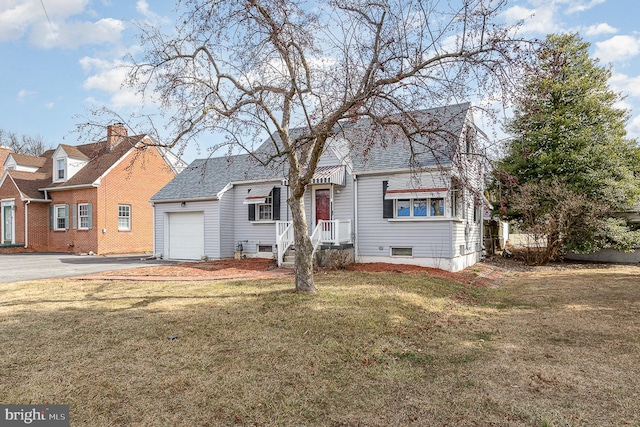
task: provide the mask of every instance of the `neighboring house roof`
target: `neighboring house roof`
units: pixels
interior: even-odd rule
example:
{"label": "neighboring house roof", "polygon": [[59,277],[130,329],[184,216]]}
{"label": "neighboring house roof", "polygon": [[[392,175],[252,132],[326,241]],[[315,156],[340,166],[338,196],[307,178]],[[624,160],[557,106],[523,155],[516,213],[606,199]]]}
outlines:
{"label": "neighboring house roof", "polygon": [[[284,179],[287,175],[287,164],[281,161],[265,167],[254,158],[266,159],[273,150],[274,144],[281,145],[276,133],[266,140],[252,155],[244,154],[196,160],[150,199],[154,202],[176,200],[215,198],[229,184],[243,181]],[[398,128],[388,127],[376,129],[368,119],[362,119],[356,122],[340,123],[340,135],[334,138],[327,149],[332,149],[342,163],[353,163],[352,167],[356,171],[376,171],[406,169],[411,167],[411,154],[406,137]],[[410,115],[411,119],[425,124],[431,131],[421,136],[425,147],[436,148],[433,150],[414,146],[414,166],[432,167],[450,163],[454,156],[468,116],[470,104],[465,103],[445,107],[415,112]],[[331,166],[317,168],[314,180],[338,179],[340,170]],[[301,129],[293,129],[289,132],[294,139]],[[371,141],[363,149],[362,140]]]}
{"label": "neighboring house roof", "polygon": [[[90,157],[82,151],[90,151],[81,149],[87,146],[77,147],[79,146],[73,146],[65,144],[60,144],[59,147],[63,149],[67,155],[69,157],[79,159],[87,159],[87,161]],[[90,146],[95,144],[89,144]]]}
{"label": "neighboring house roof", "polygon": [[37,156],[33,156],[16,153],[11,153],[11,156],[18,165],[39,168],[43,166],[47,159],[45,157]]}
{"label": "neighboring house roof", "polygon": [[13,181],[20,192],[23,198],[35,200],[44,200],[44,194],[38,189],[50,182],[50,177],[46,173],[36,172],[30,172],[10,170],[6,173]]}
{"label": "neighboring house roof", "polygon": [[[39,157],[29,156],[9,152],[17,163],[24,166],[38,167],[37,171],[32,172],[12,170],[5,173],[5,178],[10,177],[17,187],[23,198],[35,200],[45,200],[44,190],[52,191],[93,185],[97,183],[107,172],[121,161],[136,161],[137,152],[131,150],[147,137],[145,134],[136,136],[119,136],[114,146],[114,139],[76,146],[61,144],[55,149],[48,150]],[[81,160],[86,164],[65,182],[53,182],[53,156],[60,150],[64,150],[65,154],[70,158]],[[176,172],[184,166],[184,162],[168,150],[158,147],[158,151],[170,167]],[[142,149],[156,149],[147,147]],[[131,152],[131,156],[125,158]]]}
{"label": "neighboring house roof", "polygon": [[[68,180],[64,182],[47,184],[46,188],[49,190],[93,184],[97,180],[137,144],[144,139],[145,135],[139,135],[139,136],[123,137],[119,143],[109,149],[108,143],[104,141],[72,147],[65,145],[61,146],[70,157],[89,159],[89,163]],[[73,157],[68,150],[73,151]]]}
{"label": "neighboring house roof", "polygon": [[2,146],[0,146],[0,175],[3,171],[5,161],[10,154],[12,154],[12,150],[8,147]]}

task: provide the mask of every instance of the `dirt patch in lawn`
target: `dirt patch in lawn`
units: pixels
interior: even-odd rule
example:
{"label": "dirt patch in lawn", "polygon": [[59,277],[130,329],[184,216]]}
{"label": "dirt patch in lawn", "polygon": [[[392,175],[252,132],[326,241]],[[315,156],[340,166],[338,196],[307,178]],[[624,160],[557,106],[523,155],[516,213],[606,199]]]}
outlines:
{"label": "dirt patch in lawn", "polygon": [[238,260],[230,258],[221,260],[193,262],[184,262],[124,270],[111,271],[84,276],[85,279],[110,278],[165,279],[169,280],[194,279],[212,280],[234,278],[268,278],[291,274],[292,270],[278,268],[273,260],[261,258],[249,258]]}

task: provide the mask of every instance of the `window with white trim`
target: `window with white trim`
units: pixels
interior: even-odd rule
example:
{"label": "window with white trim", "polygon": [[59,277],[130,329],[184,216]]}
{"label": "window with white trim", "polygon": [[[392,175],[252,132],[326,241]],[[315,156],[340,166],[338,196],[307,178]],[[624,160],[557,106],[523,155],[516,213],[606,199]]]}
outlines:
{"label": "window with white trim", "polygon": [[131,230],[131,205],[118,205],[118,231],[127,231]]}
{"label": "window with white trim", "polygon": [[66,205],[54,205],[53,209],[54,211],[54,230],[64,230],[68,228],[67,225],[68,218]]}
{"label": "window with white trim", "polygon": [[63,180],[65,179],[66,171],[66,160],[64,159],[58,159],[56,162],[56,168],[57,172],[56,175],[58,180]]}
{"label": "window with white trim", "polygon": [[399,199],[395,200],[394,214],[396,218],[422,218],[429,217],[444,216],[444,198],[412,198],[410,199]]}
{"label": "window with white trim", "polygon": [[452,178],[451,191],[451,208],[452,216],[465,219],[465,215],[463,207],[463,191],[462,187],[458,181]]}
{"label": "window with white trim", "polygon": [[84,203],[82,204],[78,204],[78,214],[77,212],[78,218],[78,229],[83,230],[89,230],[89,203]]}
{"label": "window with white trim", "polygon": [[258,220],[273,220],[273,195],[271,192],[268,197],[265,199],[265,203],[256,205],[257,215]]}

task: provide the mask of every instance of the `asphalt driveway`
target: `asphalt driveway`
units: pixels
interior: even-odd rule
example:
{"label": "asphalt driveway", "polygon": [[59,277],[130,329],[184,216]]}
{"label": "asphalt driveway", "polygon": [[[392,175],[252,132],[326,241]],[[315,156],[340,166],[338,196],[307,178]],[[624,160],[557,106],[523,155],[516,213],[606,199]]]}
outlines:
{"label": "asphalt driveway", "polygon": [[0,283],[6,283],[40,279],[69,277],[101,272],[159,265],[172,263],[172,261],[156,260],[147,260],[144,255],[85,256],[57,253],[27,253],[25,254],[0,254]]}

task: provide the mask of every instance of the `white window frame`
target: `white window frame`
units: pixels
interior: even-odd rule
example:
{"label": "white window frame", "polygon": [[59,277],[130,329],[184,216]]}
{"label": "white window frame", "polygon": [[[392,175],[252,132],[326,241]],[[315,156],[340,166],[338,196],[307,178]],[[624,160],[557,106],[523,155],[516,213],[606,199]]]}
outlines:
{"label": "white window frame", "polygon": [[[81,203],[77,205],[77,210],[78,230],[89,230],[89,203]],[[85,210],[84,215],[82,212],[82,208],[86,209]],[[83,219],[85,223],[83,226]]]}
{"label": "white window frame", "polygon": [[[118,230],[121,231],[130,231],[132,227],[132,223],[131,219],[132,213],[132,208],[130,204],[119,204],[118,207]],[[122,226],[121,225],[121,221],[126,219],[128,223],[128,225],[126,228]],[[125,215],[121,215],[124,211],[120,209],[122,208],[126,208],[127,214]]]}
{"label": "white window frame", "polygon": [[[63,231],[67,229],[68,225],[67,223],[68,219],[67,206],[63,204],[61,205],[53,205],[53,221],[54,219],[53,230],[56,231]],[[64,221],[62,227],[60,227],[60,220]],[[60,217],[60,211],[65,213]]]}
{"label": "white window frame", "polygon": [[[66,179],[67,171],[66,159],[62,158],[58,158],[60,159],[56,159],[56,180],[64,180]],[[60,175],[61,171],[62,173],[62,178]]]}
{"label": "white window frame", "polygon": [[[397,246],[399,247],[392,246],[394,247],[390,247],[390,256],[395,257],[413,257],[413,248],[411,247],[403,247]],[[406,250],[410,251],[410,253],[408,254],[394,254],[394,251],[398,251],[399,249],[399,251]]]}
{"label": "white window frame", "polygon": [[[394,199],[394,219],[412,219],[435,218],[441,218],[446,216],[445,207],[445,198],[438,197],[436,198],[420,198],[398,199]],[[409,215],[403,216],[398,215],[398,201],[409,201]],[[437,214],[431,215],[431,206],[432,200],[440,200],[443,208],[442,214],[437,215]],[[417,204],[420,201],[425,201],[426,204],[425,215],[415,215],[416,202]],[[435,209],[434,212],[438,212]]]}
{"label": "white window frame", "polygon": [[451,217],[461,219],[466,219],[466,216],[464,202],[464,190],[460,184],[456,182],[452,178],[451,195],[450,199],[451,203]]}
{"label": "white window frame", "polygon": [[265,203],[255,205],[256,210],[255,215],[256,221],[273,221],[273,189],[269,194],[267,198],[265,199]]}

